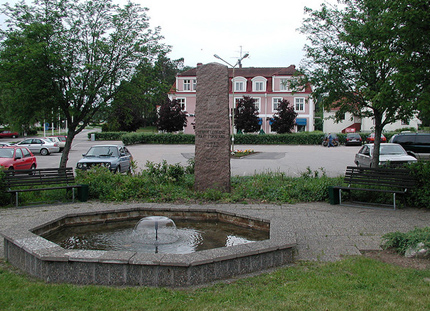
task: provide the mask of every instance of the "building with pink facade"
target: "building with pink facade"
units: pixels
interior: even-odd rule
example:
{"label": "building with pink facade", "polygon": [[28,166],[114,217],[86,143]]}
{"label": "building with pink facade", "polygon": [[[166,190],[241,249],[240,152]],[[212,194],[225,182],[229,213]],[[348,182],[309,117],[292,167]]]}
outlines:
{"label": "building with pink facade", "polygon": [[[229,75],[229,99],[231,111],[234,101],[238,101],[244,96],[248,96],[254,98],[259,112],[259,117],[261,120],[261,129],[266,133],[274,133],[271,129],[271,119],[276,112],[277,104],[284,99],[288,100],[298,114],[296,120],[295,131],[314,131],[314,104],[313,100],[310,96],[312,87],[308,86],[294,91],[290,88],[289,82],[295,78],[296,70],[294,64],[288,67],[278,68],[242,68],[228,69]],[[188,120],[187,126],[184,130],[184,133],[194,134],[194,129],[196,97],[197,80],[196,75],[197,68],[194,68],[177,75],[175,83],[169,96],[171,100],[175,99],[182,104],[183,110],[187,112]]]}

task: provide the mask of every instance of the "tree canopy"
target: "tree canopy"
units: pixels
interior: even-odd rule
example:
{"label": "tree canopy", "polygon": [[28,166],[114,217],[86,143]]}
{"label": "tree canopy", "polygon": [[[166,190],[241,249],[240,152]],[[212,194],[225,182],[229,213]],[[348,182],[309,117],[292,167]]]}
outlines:
{"label": "tree canopy", "polygon": [[168,97],[159,109],[158,114],[157,126],[158,130],[167,132],[171,132],[182,131],[187,124],[187,118],[186,114],[182,109],[181,103],[175,99],[171,101]]}
{"label": "tree canopy", "polygon": [[[119,88],[121,81],[129,80],[134,73],[137,65],[144,61],[151,61],[161,52],[165,52],[169,49],[159,43],[161,37],[159,28],[149,29],[147,9],[130,2],[123,6],[113,4],[111,0],[97,0],[78,2],[70,0],[36,0],[31,6],[21,2],[12,6],[5,4],[1,12],[8,17],[8,29],[0,31],[2,36],[0,55],[1,102],[4,108],[13,105],[14,112],[8,114],[20,119],[28,115],[37,117],[38,111],[45,113],[58,108],[68,123],[68,138],[59,166],[66,167],[72,140],[76,134],[82,131],[96,113],[109,105]],[[20,120],[10,119],[14,122],[23,122]]]}
{"label": "tree canopy", "polygon": [[410,57],[413,53],[407,52],[403,42],[402,26],[401,21],[403,17],[396,10],[401,3],[406,3],[406,0],[344,0],[341,8],[335,5],[322,4],[320,10],[305,9],[309,16],[304,22],[300,30],[306,35],[311,44],[305,46],[306,58],[302,71],[313,86],[315,97],[320,97],[325,109],[338,108],[337,118],[341,116],[346,112],[350,112],[355,116],[373,118],[376,136],[375,143],[375,153],[373,165],[377,166],[379,161],[379,151],[380,135],[385,125],[392,123],[398,120],[409,120],[416,111],[418,101],[417,92],[417,82],[420,78],[414,74],[409,66],[412,62]]}
{"label": "tree canopy", "polygon": [[258,115],[258,109],[255,103],[255,99],[248,96],[243,96],[236,104],[235,110],[234,121],[235,126],[238,131],[242,131],[246,133],[250,133],[259,131],[261,127],[260,121]]}
{"label": "tree canopy", "polygon": [[272,123],[271,127],[273,131],[277,132],[278,134],[291,133],[294,128],[296,118],[298,114],[295,111],[293,107],[288,100],[284,99],[278,103],[277,111],[272,119]]}

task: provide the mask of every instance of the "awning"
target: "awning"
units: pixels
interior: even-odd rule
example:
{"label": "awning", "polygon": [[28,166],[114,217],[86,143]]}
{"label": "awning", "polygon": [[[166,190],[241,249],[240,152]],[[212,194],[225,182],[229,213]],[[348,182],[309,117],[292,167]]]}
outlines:
{"label": "awning", "polygon": [[296,121],[296,125],[305,125],[303,126],[307,125],[307,119],[305,118],[297,118]]}

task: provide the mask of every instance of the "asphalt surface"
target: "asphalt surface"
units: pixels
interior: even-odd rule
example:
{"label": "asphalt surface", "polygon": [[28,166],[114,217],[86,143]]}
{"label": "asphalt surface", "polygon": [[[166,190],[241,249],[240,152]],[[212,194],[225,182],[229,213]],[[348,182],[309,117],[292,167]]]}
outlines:
{"label": "asphalt surface", "polygon": [[[231,161],[231,171],[232,175],[248,176],[256,173],[273,172],[282,172],[289,176],[299,176],[309,168],[313,173],[317,171],[320,175],[324,171],[328,176],[332,177],[343,175],[347,166],[354,165],[354,158],[360,147],[358,146],[342,146],[331,148],[323,147],[319,145],[236,145],[234,149],[239,150],[253,149],[256,153],[242,158],[233,158]],[[194,157],[194,145],[156,145],[144,144],[142,145],[133,145],[128,147],[138,165],[138,169],[144,169],[147,162],[161,163],[162,160],[166,160],[170,164],[180,163],[186,166],[188,159]],[[111,144],[122,144],[122,141],[90,141],[87,134],[94,130],[85,130],[74,139],[71,150],[69,154],[68,166],[75,167],[77,163],[92,145]],[[36,155],[39,168],[45,168],[58,167],[61,157],[61,153],[54,153],[47,156]]]}

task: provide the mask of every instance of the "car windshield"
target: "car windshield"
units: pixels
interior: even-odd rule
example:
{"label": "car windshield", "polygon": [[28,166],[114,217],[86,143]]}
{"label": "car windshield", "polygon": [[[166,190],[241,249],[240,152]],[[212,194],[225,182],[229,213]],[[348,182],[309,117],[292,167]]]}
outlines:
{"label": "car windshield", "polygon": [[403,154],[405,154],[405,153],[404,149],[400,146],[392,145],[385,145],[380,147],[380,154],[383,155]]}
{"label": "car windshield", "polygon": [[118,155],[118,150],[116,147],[110,146],[95,146],[97,147],[93,147],[87,152],[86,156],[113,156],[117,157]]}
{"label": "car windshield", "polygon": [[13,158],[13,156],[14,150],[12,149],[1,148],[0,151],[0,158]]}

